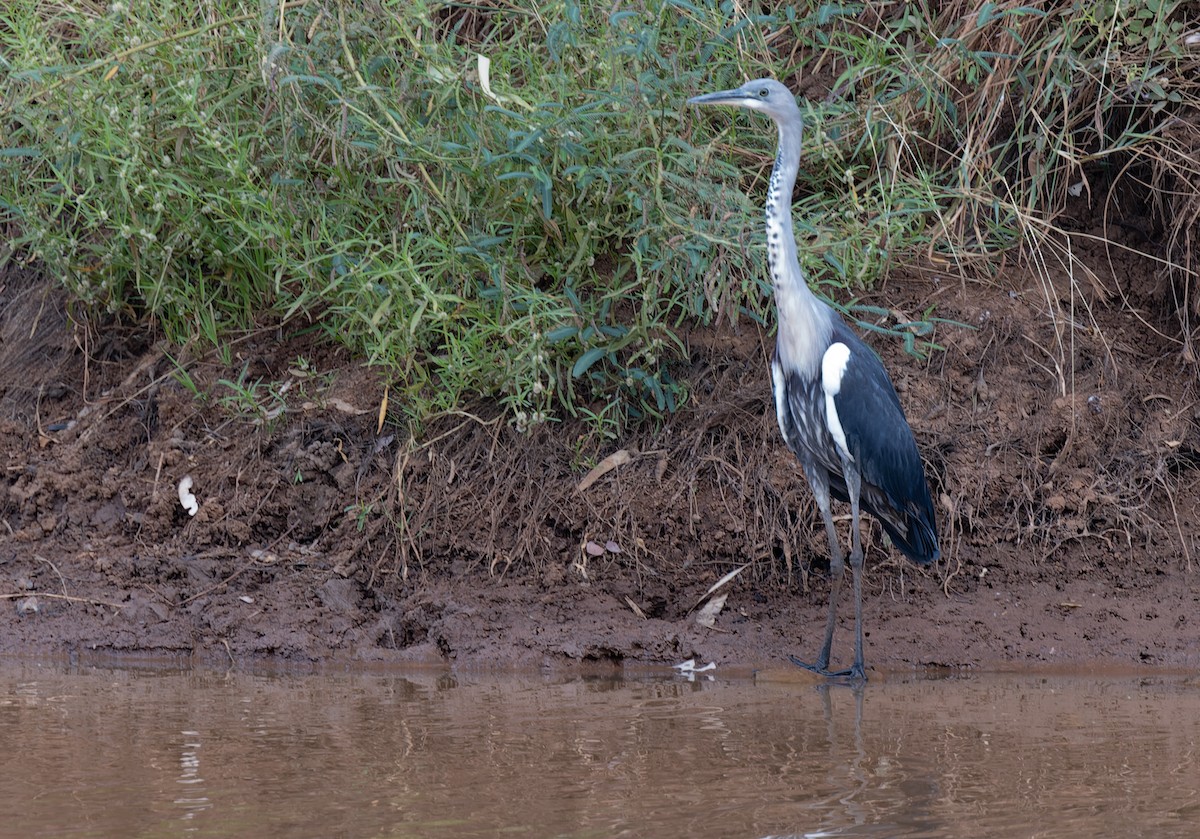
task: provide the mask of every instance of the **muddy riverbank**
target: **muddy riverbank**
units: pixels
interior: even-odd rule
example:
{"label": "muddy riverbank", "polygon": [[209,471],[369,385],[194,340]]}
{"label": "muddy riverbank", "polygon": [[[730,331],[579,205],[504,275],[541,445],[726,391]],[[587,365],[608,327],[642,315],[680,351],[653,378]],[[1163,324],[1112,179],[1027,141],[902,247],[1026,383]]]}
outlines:
{"label": "muddy riverbank", "polygon": [[[824,540],[806,486],[774,427],[766,366],[771,338],[751,323],[690,333],[692,398],[663,428],[600,444],[571,421],[521,434],[491,404],[432,421],[413,445],[391,425],[376,433],[384,382],[310,330],[288,327],[232,338],[228,366],[214,352],[169,347],[145,326],[83,327],[73,320],[56,285],[35,275],[9,272],[4,288],[0,358],[0,518],[0,652],[172,656],[201,661],[277,659],[296,662],[446,660],[469,666],[566,665],[579,662],[670,663],[694,656],[730,667],[780,663],[788,653],[810,655],[819,641],[828,591]],[[883,547],[878,525],[870,525],[866,592],[867,660],[878,667],[1017,667],[1088,663],[1156,667],[1200,666],[1200,591],[1195,570],[1200,444],[1194,363],[1182,360],[1175,319],[1156,304],[1146,265],[1096,260],[1092,287],[1029,278],[1020,294],[946,275],[898,276],[866,302],[912,316],[928,311],[964,325],[938,327],[938,350],[919,360],[886,339],[873,340],[895,380],[926,461],[939,511],[944,560],[927,571],[913,568]],[[712,583],[742,566],[710,628],[699,624],[697,606]],[[177,486],[190,475],[200,511],[191,518],[180,504]],[[834,655],[849,655],[849,621],[845,621]],[[263,383],[246,399],[224,383]],[[598,464],[615,464],[584,488],[580,484]]]}

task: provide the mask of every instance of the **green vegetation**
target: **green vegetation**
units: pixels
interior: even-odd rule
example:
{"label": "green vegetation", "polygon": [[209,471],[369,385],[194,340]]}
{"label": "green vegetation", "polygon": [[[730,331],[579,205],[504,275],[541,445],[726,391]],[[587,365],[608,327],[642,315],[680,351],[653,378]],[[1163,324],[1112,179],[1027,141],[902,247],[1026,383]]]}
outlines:
{"label": "green vegetation", "polygon": [[[847,302],[898,261],[987,268],[1013,247],[1040,250],[1057,241],[1053,224],[1073,184],[1106,195],[1116,181],[1163,198],[1146,202],[1173,228],[1170,269],[1187,288],[1200,165],[1195,158],[1200,51],[1185,45],[1182,2],[798,4],[767,16],[709,0],[636,0],[632,5],[594,7],[571,0],[445,4],[422,0],[365,4],[207,2],[64,4],[20,0],[0,10],[0,214],[17,232],[15,258],[42,261],[84,304],[153,320],[177,343],[197,337],[218,347],[231,331],[273,320],[314,323],[388,371],[396,405],[415,423],[481,395],[499,398],[522,428],[568,413],[588,417],[602,436],[637,418],[662,416],[687,397],[671,370],[683,350],[676,331],[685,321],[767,315],[758,208],[775,141],[763,120],[693,112],[686,96],[761,75],[832,80],[835,96],[806,106],[810,129],[796,215],[808,272],[832,299]],[[861,311],[868,324],[903,336],[928,335],[934,321],[898,325],[876,310]],[[260,406],[255,383],[227,383],[236,400]]]}

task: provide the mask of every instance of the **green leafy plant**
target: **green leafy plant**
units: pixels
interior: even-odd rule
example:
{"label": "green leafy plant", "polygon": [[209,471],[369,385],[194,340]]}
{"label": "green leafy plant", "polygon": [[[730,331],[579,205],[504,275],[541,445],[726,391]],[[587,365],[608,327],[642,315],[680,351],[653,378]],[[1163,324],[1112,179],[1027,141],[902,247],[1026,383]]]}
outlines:
{"label": "green leafy plant", "polygon": [[[0,151],[0,218],[14,226],[18,258],[42,264],[91,307],[152,318],[176,344],[195,338],[222,349],[230,332],[280,320],[314,325],[386,371],[399,418],[414,424],[483,396],[501,401],[513,423],[526,429],[568,414],[588,419],[599,436],[635,421],[660,418],[687,401],[687,383],[678,376],[683,323],[744,318],[770,323],[759,214],[775,140],[760,119],[696,113],[686,96],[760,75],[833,79],[830,96],[806,104],[808,131],[795,217],[809,278],[833,301],[853,300],[899,263],[988,272],[1017,247],[1040,253],[1033,264],[1048,264],[1062,232],[1054,224],[1075,184],[1097,189],[1119,178],[1165,188],[1162,223],[1175,226],[1167,269],[1188,289],[1196,188],[1195,127],[1174,118],[1200,102],[1196,52],[1183,46],[1184,7],[1168,0],[1075,4],[798,4],[760,15],[713,1],[643,0],[615,10],[564,0],[521,6],[505,3],[260,4],[223,0],[199,6],[167,1],[153,4],[10,4],[0,11],[5,130]],[[914,351],[932,348],[937,318],[883,327]],[[232,382],[233,400],[244,406],[264,401],[249,383]]]}

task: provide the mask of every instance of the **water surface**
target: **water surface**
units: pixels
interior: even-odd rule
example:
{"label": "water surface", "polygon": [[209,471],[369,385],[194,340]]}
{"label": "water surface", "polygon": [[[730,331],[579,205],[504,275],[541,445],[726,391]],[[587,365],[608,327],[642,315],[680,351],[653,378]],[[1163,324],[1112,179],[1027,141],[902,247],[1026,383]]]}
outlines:
{"label": "water surface", "polygon": [[957,680],[872,681],[861,694],[846,688],[820,689],[782,677],[688,682],[674,675],[598,678],[483,675],[429,671],[382,675],[265,675],[99,669],[25,664],[0,666],[0,836],[677,837],[854,836],[903,837],[1195,836],[1200,827],[1200,685],[1184,677],[1131,678],[982,676]]}

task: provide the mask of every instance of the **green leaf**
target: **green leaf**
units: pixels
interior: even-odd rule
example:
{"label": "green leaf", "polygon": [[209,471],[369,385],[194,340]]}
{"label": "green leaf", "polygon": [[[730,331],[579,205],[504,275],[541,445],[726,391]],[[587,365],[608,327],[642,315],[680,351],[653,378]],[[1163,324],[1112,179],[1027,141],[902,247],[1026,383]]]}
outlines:
{"label": "green leaf", "polygon": [[583,353],[575,363],[572,369],[572,378],[579,378],[600,359],[606,355],[607,349],[603,347],[593,347]]}
{"label": "green leaf", "polygon": [[553,343],[558,343],[576,337],[579,333],[578,327],[570,325],[555,328],[546,333],[545,337],[548,342]]}

